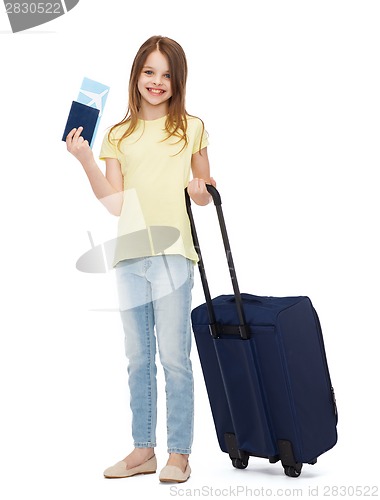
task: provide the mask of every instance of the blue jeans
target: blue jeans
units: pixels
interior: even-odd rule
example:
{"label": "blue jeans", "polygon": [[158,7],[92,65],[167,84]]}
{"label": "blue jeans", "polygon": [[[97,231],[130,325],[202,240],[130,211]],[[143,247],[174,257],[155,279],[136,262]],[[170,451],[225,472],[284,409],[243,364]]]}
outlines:
{"label": "blue jeans", "polygon": [[125,335],[125,349],[128,360],[128,374],[132,415],[132,434],[135,448],[156,447],[157,398],[156,363],[156,335],[160,361],[164,369],[166,396],[167,424],[167,445],[169,453],[190,454],[193,437],[194,403],[193,372],[190,359],[191,339],[190,315],[191,309],[191,293],[194,277],[194,263],[180,255],[158,256],[124,260],[116,265],[116,273],[121,316]]}

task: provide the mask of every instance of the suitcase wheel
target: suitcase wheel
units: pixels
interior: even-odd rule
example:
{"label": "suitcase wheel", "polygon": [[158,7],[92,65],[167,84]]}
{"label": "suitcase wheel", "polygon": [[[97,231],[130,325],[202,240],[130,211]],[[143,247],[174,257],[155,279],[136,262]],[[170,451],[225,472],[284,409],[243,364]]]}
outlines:
{"label": "suitcase wheel", "polygon": [[233,458],[232,460],[232,464],[235,468],[240,469],[245,469],[248,465],[248,458],[245,460],[243,460],[239,458]]}
{"label": "suitcase wheel", "polygon": [[284,466],[284,474],[290,477],[299,477],[301,473],[302,467],[302,463],[298,463],[294,466]]}

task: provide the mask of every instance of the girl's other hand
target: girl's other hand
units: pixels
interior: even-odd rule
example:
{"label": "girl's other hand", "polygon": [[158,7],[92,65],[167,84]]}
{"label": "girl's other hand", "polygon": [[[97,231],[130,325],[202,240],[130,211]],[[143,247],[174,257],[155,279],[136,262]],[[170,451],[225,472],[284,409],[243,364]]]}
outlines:
{"label": "girl's other hand", "polygon": [[80,128],[71,130],[67,136],[66,140],[67,150],[83,164],[89,161],[93,160],[93,153],[90,147],[89,142],[82,137],[81,134],[83,130],[83,127],[78,127]]}
{"label": "girl's other hand", "polygon": [[[206,187],[206,183],[204,179],[194,178],[189,182],[188,187],[188,193],[192,200],[197,204],[203,206],[208,204],[212,200],[211,196],[208,192]],[[211,184],[216,188],[216,183],[214,179],[210,178],[209,184]]]}

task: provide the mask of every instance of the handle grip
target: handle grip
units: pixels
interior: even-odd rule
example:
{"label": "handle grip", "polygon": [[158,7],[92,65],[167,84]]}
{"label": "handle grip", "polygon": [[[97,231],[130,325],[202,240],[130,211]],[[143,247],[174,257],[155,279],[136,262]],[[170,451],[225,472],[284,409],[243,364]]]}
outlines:
{"label": "handle grip", "polygon": [[210,184],[206,184],[206,187],[207,191],[211,194],[215,206],[221,206],[222,203],[220,194],[218,190],[214,186]]}
{"label": "handle grip", "polygon": [[[206,188],[209,193],[212,196],[213,200],[215,206],[221,206],[222,203],[220,194],[218,190],[212,185],[210,184],[206,184]],[[185,191],[186,205],[188,209],[191,207],[191,200],[189,195],[188,194],[187,189],[185,189]]]}

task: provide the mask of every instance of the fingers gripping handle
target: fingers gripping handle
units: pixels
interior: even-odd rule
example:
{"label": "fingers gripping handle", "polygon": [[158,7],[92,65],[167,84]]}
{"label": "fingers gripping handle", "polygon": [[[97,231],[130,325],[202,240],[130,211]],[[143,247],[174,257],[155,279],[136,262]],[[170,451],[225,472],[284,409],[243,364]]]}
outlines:
{"label": "fingers gripping handle", "polygon": [[[239,333],[242,339],[249,339],[248,329],[245,320],[242,300],[239,288],[234,264],[227,231],[224,217],[221,205],[222,205],[221,197],[218,190],[210,184],[206,184],[206,188],[211,195],[216,209],[223,241],[225,250],[226,257],[234,293],[239,322]],[[190,222],[194,245],[198,255],[198,266],[205,297],[210,323],[210,329],[214,338],[219,337],[218,326],[216,320],[203,260],[191,208],[191,201],[186,188],[185,192],[186,204]]]}
{"label": "fingers gripping handle", "polygon": [[[221,206],[222,202],[221,197],[218,190],[212,185],[210,184],[206,184],[206,188],[209,193],[212,197],[215,206]],[[192,216],[189,212],[190,211],[191,213],[191,200],[189,195],[188,194],[187,189],[185,189],[185,194],[187,210],[191,219],[193,217]]]}

